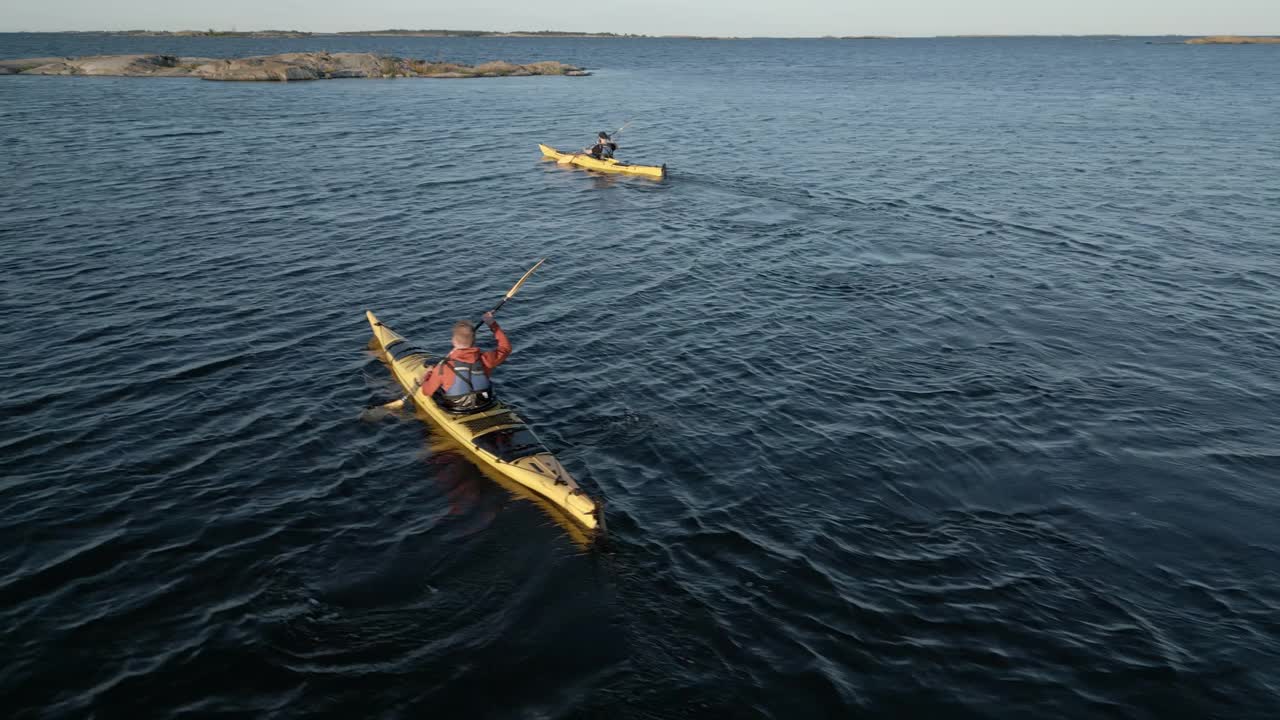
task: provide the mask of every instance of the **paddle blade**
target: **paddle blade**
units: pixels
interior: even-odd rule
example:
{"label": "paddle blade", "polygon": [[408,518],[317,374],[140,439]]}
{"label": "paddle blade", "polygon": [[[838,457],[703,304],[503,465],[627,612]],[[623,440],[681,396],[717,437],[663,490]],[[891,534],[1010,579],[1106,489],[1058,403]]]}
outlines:
{"label": "paddle blade", "polygon": [[505,299],[509,299],[515,295],[521,287],[543,263],[545,263],[546,258],[543,258],[536,263],[532,268],[525,273],[522,277],[511,289],[507,294]]}
{"label": "paddle blade", "polygon": [[[525,273],[522,277],[508,292],[504,297],[493,309],[489,311],[492,314],[497,313],[505,304],[510,299],[516,294],[521,287],[546,260],[543,258]],[[478,330],[483,321],[477,323],[473,326],[473,330]]]}
{"label": "paddle blade", "polygon": [[363,409],[360,414],[360,420],[376,422],[382,420],[389,416],[394,414],[404,408],[406,404],[405,397],[397,400],[380,405],[368,407]]}

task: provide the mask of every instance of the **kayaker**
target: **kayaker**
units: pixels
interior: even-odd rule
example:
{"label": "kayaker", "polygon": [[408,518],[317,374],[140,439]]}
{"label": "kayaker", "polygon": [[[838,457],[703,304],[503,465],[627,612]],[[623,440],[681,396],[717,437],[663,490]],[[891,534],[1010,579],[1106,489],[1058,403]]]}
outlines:
{"label": "kayaker", "polygon": [[589,152],[595,159],[612,158],[618,146],[611,139],[607,132],[602,131],[598,133],[597,143],[590,148]]}
{"label": "kayaker", "polygon": [[494,369],[505,361],[513,350],[508,338],[495,321],[492,312],[488,312],[481,318],[494,335],[497,345],[496,350],[482,351],[476,347],[474,329],[471,321],[461,320],[453,325],[452,340],[453,348],[447,357],[435,366],[420,388],[424,396],[432,398],[443,408],[451,412],[465,413],[481,410],[494,402],[495,398],[490,377]]}

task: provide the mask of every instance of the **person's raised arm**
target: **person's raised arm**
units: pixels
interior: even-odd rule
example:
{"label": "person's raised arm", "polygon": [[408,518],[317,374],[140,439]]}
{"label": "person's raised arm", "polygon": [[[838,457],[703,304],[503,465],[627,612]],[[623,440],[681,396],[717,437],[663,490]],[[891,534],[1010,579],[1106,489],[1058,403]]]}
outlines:
{"label": "person's raised arm", "polygon": [[497,346],[494,350],[487,351],[482,354],[482,362],[487,370],[491,370],[504,362],[512,351],[512,347],[505,333],[494,320],[492,312],[484,314],[482,319],[494,335]]}

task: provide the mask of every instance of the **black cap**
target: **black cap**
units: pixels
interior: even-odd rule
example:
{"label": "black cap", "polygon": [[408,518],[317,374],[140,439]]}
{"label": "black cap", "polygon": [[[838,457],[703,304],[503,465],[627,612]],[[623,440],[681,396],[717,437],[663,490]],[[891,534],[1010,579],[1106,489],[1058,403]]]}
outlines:
{"label": "black cap", "polygon": [[599,132],[598,137],[605,139],[609,139],[610,135],[606,132],[603,131]]}

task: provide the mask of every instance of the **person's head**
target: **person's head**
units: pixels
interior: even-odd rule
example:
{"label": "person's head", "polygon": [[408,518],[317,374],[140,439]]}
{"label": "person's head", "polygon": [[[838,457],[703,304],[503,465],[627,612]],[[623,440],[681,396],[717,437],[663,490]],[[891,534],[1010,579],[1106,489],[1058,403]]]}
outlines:
{"label": "person's head", "polygon": [[452,338],[453,347],[457,349],[469,348],[474,346],[475,339],[474,326],[469,320],[460,320],[453,325]]}
{"label": "person's head", "polygon": [[602,141],[606,141],[610,140],[610,135],[606,132],[602,131],[598,133],[598,138]]}

